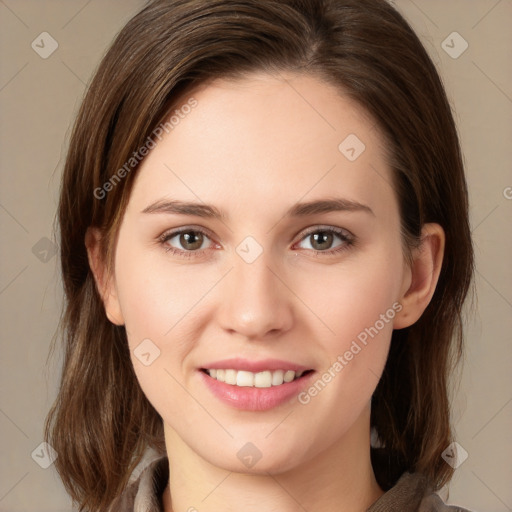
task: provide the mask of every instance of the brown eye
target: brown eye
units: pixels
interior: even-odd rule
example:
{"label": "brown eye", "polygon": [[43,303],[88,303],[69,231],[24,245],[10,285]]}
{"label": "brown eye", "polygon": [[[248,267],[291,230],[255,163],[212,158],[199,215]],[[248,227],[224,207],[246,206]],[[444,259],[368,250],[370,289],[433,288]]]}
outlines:
{"label": "brown eye", "polygon": [[320,250],[330,249],[334,239],[334,237],[332,233],[325,231],[320,231],[310,235],[311,245],[313,249],[322,251]]}
{"label": "brown eye", "polygon": [[306,243],[307,245],[302,245],[302,249],[310,249],[313,253],[326,254],[326,255],[336,253],[348,248],[355,243],[355,237],[349,232],[340,228],[328,227],[330,228],[317,227],[317,228],[306,233],[298,244],[302,244]]}
{"label": "brown eye", "polygon": [[204,247],[210,239],[206,234],[197,229],[184,229],[170,232],[163,234],[160,238],[162,245],[164,245],[166,250],[177,254],[192,255],[196,252],[199,253]]}
{"label": "brown eye", "polygon": [[179,241],[181,245],[184,249],[191,250],[196,250],[201,248],[204,238],[203,234],[199,232],[191,231],[180,233],[179,237]]}

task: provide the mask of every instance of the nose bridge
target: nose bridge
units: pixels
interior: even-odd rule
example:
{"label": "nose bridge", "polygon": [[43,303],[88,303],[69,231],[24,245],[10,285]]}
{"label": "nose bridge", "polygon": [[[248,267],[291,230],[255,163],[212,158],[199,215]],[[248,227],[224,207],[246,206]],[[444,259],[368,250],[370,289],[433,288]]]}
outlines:
{"label": "nose bridge", "polygon": [[[248,246],[241,244],[233,255],[233,269],[228,277],[226,284],[222,292],[222,299],[220,319],[223,328],[250,338],[263,338],[268,332],[288,329],[291,325],[292,317],[290,298],[286,288],[273,270],[269,251],[261,251],[254,260],[254,251],[249,259],[248,254],[257,248],[250,246],[250,240]],[[249,247],[249,251],[243,251]]]}

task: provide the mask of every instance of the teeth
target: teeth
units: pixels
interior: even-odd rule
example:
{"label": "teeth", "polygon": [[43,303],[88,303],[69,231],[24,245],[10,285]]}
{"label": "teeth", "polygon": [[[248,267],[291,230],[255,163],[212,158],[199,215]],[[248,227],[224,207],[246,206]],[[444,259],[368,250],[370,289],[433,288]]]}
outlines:
{"label": "teeth", "polygon": [[290,370],[286,371],[282,370],[268,371],[264,371],[256,373],[241,370],[239,371],[232,369],[208,369],[207,372],[210,376],[221,382],[242,387],[249,387],[266,388],[280,385],[284,383],[288,383],[302,376],[304,371],[297,372]]}
{"label": "teeth", "polygon": [[236,373],[236,379],[234,383],[232,383],[238,386],[243,387],[252,387],[254,386],[255,376],[256,375],[251,372],[245,371],[241,371],[235,372],[235,370],[232,371]]}
{"label": "teeth", "polygon": [[235,370],[231,369],[226,369],[228,370],[225,370],[224,382],[228,384],[234,385],[237,384],[237,373]]}
{"label": "teeth", "polygon": [[254,376],[254,386],[260,388],[267,388],[272,386],[272,373],[269,371],[264,371],[262,372],[256,373]]}
{"label": "teeth", "polygon": [[278,370],[273,372],[272,373],[272,380],[271,384],[274,386],[282,384],[284,380],[283,378],[284,374],[284,371],[282,370]]}
{"label": "teeth", "polygon": [[293,381],[295,377],[295,372],[289,370],[284,373],[284,377],[283,378],[284,382],[288,382],[286,383]]}

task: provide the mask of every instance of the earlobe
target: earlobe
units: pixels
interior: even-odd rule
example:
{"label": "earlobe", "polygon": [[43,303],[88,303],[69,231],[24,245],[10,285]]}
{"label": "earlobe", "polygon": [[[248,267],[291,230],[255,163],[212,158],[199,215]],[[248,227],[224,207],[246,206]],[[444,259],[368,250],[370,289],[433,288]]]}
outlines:
{"label": "earlobe", "polygon": [[87,250],[89,265],[93,274],[97,289],[104,305],[106,315],[110,322],[116,325],[123,325],[124,321],[117,295],[113,277],[108,271],[107,266],[101,251],[101,234],[99,228],[89,227],[86,232],[85,239],[85,245]]}
{"label": "earlobe", "polygon": [[394,328],[399,329],[407,327],[413,324],[421,317],[431,300],[437,285],[443,261],[445,242],[445,234],[443,228],[438,224],[430,223],[423,226],[421,237],[421,245],[413,251],[413,260],[408,275],[408,280],[403,294],[399,301],[403,309],[395,316]]}

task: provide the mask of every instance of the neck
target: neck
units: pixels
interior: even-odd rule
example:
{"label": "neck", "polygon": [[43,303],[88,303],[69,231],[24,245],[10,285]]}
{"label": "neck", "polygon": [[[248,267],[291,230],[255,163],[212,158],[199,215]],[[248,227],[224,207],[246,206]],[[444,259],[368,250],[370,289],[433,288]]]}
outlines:
{"label": "neck", "polygon": [[301,509],[311,512],[363,512],[383,494],[375,479],[370,457],[369,411],[365,411],[350,431],[333,446],[288,471],[261,474],[232,472],[213,465],[191,450],[171,428],[166,425],[166,445],[169,456],[169,483],[163,495],[164,512],[191,511],[211,512],[221,510],[228,512],[242,510],[252,512],[264,510],[286,512],[295,512]]}

